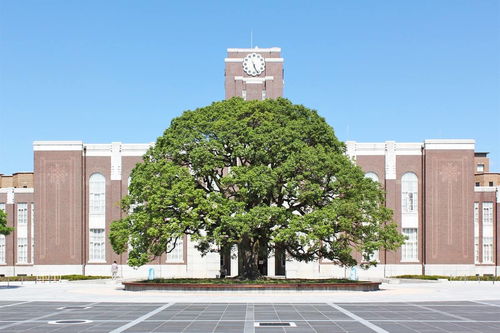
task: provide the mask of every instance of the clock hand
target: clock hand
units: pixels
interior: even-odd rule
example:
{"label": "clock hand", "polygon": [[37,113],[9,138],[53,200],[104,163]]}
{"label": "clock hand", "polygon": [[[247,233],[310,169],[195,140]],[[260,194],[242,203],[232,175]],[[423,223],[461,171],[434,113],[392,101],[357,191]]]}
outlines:
{"label": "clock hand", "polygon": [[252,59],[252,64],[256,72],[257,72],[257,69],[254,61]]}

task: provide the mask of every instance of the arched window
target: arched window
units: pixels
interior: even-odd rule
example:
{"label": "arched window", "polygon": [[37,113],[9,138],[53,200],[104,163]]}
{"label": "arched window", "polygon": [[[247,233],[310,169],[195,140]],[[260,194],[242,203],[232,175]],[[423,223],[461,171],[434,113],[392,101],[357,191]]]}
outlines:
{"label": "arched window", "polygon": [[379,182],[379,178],[376,173],[372,172],[367,172],[366,174],[365,172],[365,177],[370,179],[376,182]]}
{"label": "arched window", "polygon": [[105,192],[106,182],[105,177],[99,173],[95,173],[90,176],[89,183],[89,211],[91,215],[99,215],[105,213]]}
{"label": "arched window", "polygon": [[418,262],[418,183],[418,178],[414,172],[406,172],[401,179],[401,189],[402,221],[401,219],[402,227],[402,233],[408,238],[402,248],[402,262]]}
{"label": "arched window", "polygon": [[89,179],[89,262],[105,262],[105,220],[106,202],[105,198],[106,194],[106,179],[101,173],[93,173]]}
{"label": "arched window", "polygon": [[402,176],[401,180],[402,202],[402,213],[418,213],[418,179],[416,175],[411,172],[407,172]]}
{"label": "arched window", "polygon": [[[365,174],[365,178],[368,178],[375,182],[379,183],[379,179],[378,175],[374,172],[368,172],[366,173]],[[368,257],[368,260],[371,261],[375,261],[379,262],[379,250],[375,250],[372,254],[372,255]],[[363,258],[367,257],[366,256],[363,252]]]}

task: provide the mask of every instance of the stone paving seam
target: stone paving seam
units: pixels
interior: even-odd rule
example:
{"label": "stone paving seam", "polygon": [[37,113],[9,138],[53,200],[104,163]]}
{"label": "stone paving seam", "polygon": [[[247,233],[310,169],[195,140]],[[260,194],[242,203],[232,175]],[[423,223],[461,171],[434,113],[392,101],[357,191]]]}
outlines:
{"label": "stone paving seam", "polygon": [[500,307],[500,305],[499,304],[495,304],[479,301],[471,301],[471,302],[479,304],[491,306],[496,307]]}
{"label": "stone paving seam", "polygon": [[444,311],[434,309],[429,307],[416,304],[412,303],[407,303],[405,304],[410,304],[414,306],[419,308],[424,309],[437,313],[448,316],[468,322],[475,322],[475,320],[472,320],[468,318],[457,315],[452,314]]}
{"label": "stone paving seam", "polygon": [[168,303],[164,305],[142,316],[127,324],[117,328],[114,330],[110,331],[110,333],[120,333],[132,327],[154,315],[171,306],[176,303]]}
{"label": "stone paving seam", "polygon": [[16,322],[8,325],[0,326],[0,330],[28,323],[49,317],[57,314],[66,313],[70,311],[71,310],[59,310],[59,311],[51,313],[41,316],[38,317],[25,320],[19,321]]}
{"label": "stone paving seam", "polygon": [[369,321],[364,319],[349,311],[339,306],[334,303],[327,303],[331,306],[341,312],[354,319],[358,322],[368,327],[378,333],[389,333],[389,332],[374,324]]}
{"label": "stone paving seam", "polygon": [[[310,321],[305,320],[305,319],[302,314],[302,313],[298,311],[295,304],[292,305],[295,310],[305,322],[314,332],[314,333],[318,333],[316,329],[308,322]],[[318,311],[314,306],[312,307],[317,311]]]}
{"label": "stone paving seam", "polygon": [[3,308],[13,306],[27,303],[31,303],[33,301],[25,301],[21,302],[13,303],[5,305],[1,305],[0,308]]}
{"label": "stone paving seam", "polygon": [[249,304],[247,303],[246,313],[245,317],[244,332],[242,333],[255,333],[254,320],[254,304]]}
{"label": "stone paving seam", "polygon": [[[220,322],[224,316],[224,315],[226,312],[229,306],[229,302],[226,306],[226,307],[224,311],[221,316],[220,316],[218,321],[216,325],[214,327],[212,331],[212,333],[214,333],[216,330]],[[201,314],[203,311],[199,314],[201,315]]]}

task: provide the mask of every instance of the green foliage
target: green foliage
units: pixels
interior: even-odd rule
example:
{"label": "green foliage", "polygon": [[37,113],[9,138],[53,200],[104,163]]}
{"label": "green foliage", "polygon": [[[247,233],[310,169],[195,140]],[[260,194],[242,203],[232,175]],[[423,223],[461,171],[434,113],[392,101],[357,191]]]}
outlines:
{"label": "green foliage", "polygon": [[[192,111],[185,111],[182,116],[172,120],[171,125],[149,150],[132,172],[129,195],[122,200],[123,211],[132,213],[111,225],[110,239],[115,252],[123,253],[130,243],[129,266],[142,266],[155,257],[172,250],[176,241],[188,233],[202,253],[239,245],[243,268],[243,276],[254,280],[258,276],[257,267],[258,251],[273,252],[276,243],[285,249],[289,257],[306,262],[323,257],[340,265],[355,266],[354,250],[364,254],[366,260],[378,248],[396,249],[404,240],[391,220],[392,212],[384,206],[384,195],[378,184],[364,177],[363,171],[352,163],[345,154],[345,145],[335,137],[333,129],[314,111],[284,99],[257,101],[245,101],[237,97]],[[372,261],[365,266],[376,265]]]}
{"label": "green foliage", "polygon": [[74,281],[79,280],[85,280],[106,279],[110,279],[110,276],[89,276],[73,274],[73,275],[50,276],[16,276],[4,277],[0,277],[0,281],[35,281],[44,280],[48,281],[64,280]]}
{"label": "green foliage", "polygon": [[325,283],[323,284],[339,283],[363,283],[363,281],[355,281],[347,279],[267,279],[245,280],[227,278],[225,279],[200,279],[183,278],[179,279],[162,279],[144,280],[139,282],[146,283],[154,283],[177,284],[192,284],[196,285],[203,284],[267,284],[265,285],[274,284],[318,284]]}
{"label": "green foliage", "polygon": [[8,227],[7,224],[7,217],[6,213],[2,210],[0,210],[0,234],[3,235],[8,235],[14,230],[12,227]]}

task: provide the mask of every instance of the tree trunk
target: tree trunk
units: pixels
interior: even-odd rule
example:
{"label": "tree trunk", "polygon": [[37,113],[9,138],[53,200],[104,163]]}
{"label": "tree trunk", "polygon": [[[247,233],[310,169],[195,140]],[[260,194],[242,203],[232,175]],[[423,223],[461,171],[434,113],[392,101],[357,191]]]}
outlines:
{"label": "tree trunk", "polygon": [[239,274],[240,278],[244,279],[253,280],[258,279],[261,275],[258,267],[259,245],[259,241],[252,241],[245,235],[239,245],[240,249],[239,254],[241,257],[241,266],[242,268]]}

